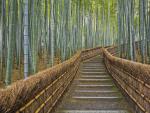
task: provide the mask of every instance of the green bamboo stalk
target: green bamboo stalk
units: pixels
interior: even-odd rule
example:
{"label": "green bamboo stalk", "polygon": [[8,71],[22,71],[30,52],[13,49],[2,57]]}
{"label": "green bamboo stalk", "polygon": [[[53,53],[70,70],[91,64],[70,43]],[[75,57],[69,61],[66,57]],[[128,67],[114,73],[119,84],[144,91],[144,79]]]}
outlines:
{"label": "green bamboo stalk", "polygon": [[28,25],[29,27],[28,14],[28,0],[24,0],[24,8],[25,6],[24,11],[24,76],[25,80],[28,76],[29,70],[28,71],[29,63],[29,58],[28,60],[29,56],[29,36],[28,29],[29,31]]}
{"label": "green bamboo stalk", "polygon": [[13,64],[13,54],[14,44],[15,36],[14,38],[15,34],[15,10],[16,0],[14,0],[10,2],[10,12],[11,18],[10,16],[11,20],[10,19],[11,23],[10,28],[10,33],[8,43],[8,47],[7,60],[6,75],[5,81],[6,85],[10,85],[12,80],[12,70],[13,66],[12,68]]}

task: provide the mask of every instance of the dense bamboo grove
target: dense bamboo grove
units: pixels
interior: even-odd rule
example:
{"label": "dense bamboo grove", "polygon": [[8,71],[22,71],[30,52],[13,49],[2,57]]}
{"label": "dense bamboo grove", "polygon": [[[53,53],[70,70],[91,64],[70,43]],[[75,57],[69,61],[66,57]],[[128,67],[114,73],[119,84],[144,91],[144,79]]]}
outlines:
{"label": "dense bamboo grove", "polygon": [[[57,64],[56,60],[63,61],[71,57],[76,51],[87,48],[92,48],[97,46],[106,45],[111,45],[113,42],[111,35],[117,35],[111,30],[117,30],[112,28],[114,28],[117,21],[115,21],[115,11],[116,3],[112,0],[51,0],[1,0],[0,3],[0,51],[0,78],[3,82],[5,81],[6,85],[11,84],[12,79],[18,79],[22,78],[26,78],[30,75],[35,73],[39,70],[42,65],[43,69]],[[16,72],[18,76],[14,78]],[[111,16],[113,18],[107,18]],[[24,69],[24,74],[22,73]]]}
{"label": "dense bamboo grove", "polygon": [[[121,57],[137,61],[141,58],[143,63],[147,63],[150,56],[149,39],[150,27],[149,0],[0,0],[0,80],[7,85],[11,84],[11,82],[17,79],[26,78],[30,75],[34,74],[40,70],[50,67],[56,64],[64,61],[72,56],[76,52],[83,49],[96,47],[96,46],[119,45],[120,57]],[[138,44],[134,43],[138,41]]]}
{"label": "dense bamboo grove", "polygon": [[150,35],[149,37],[150,29],[150,11],[149,13],[150,5],[150,0],[118,0],[118,40],[119,44],[123,45],[124,46],[120,46],[120,57],[123,57],[131,60],[138,61],[144,63],[149,63],[150,55]]}

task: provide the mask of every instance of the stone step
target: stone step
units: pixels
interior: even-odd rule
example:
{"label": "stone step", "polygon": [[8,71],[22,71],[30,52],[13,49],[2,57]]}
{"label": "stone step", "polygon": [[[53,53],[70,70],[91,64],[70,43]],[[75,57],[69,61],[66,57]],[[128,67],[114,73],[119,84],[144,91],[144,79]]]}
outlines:
{"label": "stone step", "polygon": [[117,90],[116,87],[112,86],[108,86],[110,87],[106,86],[102,85],[104,86],[91,86],[93,87],[89,86],[84,87],[83,84],[81,87],[80,85],[75,87],[77,88],[75,89],[80,90],[97,90],[106,91],[104,90],[116,91]]}
{"label": "stone step", "polygon": [[108,90],[95,90],[91,89],[93,90],[75,90],[75,92],[82,93],[103,93],[101,94],[106,93],[118,93],[118,90],[115,91],[111,90],[106,89]]}
{"label": "stone step", "polygon": [[95,69],[89,68],[88,69],[83,67],[80,69],[83,71],[106,71],[106,69],[104,68],[99,68]]}
{"label": "stone step", "polygon": [[104,66],[104,64],[98,63],[86,63],[88,62],[84,63],[81,65],[86,66],[88,65],[89,66]]}
{"label": "stone step", "polygon": [[82,69],[79,71],[84,72],[94,72],[92,71],[97,72],[107,72],[107,70],[101,69],[95,69],[97,70],[91,69]]}
{"label": "stone step", "polygon": [[89,77],[101,78],[105,77],[108,78],[112,78],[107,74],[105,75],[82,75],[81,78],[84,77],[82,78],[86,77],[91,78]]}
{"label": "stone step", "polygon": [[107,75],[109,73],[105,72],[79,72],[83,75]]}
{"label": "stone step", "polygon": [[107,93],[109,92],[106,93],[102,92],[104,93],[94,92],[90,93],[84,92],[77,92],[73,93],[73,96],[77,96],[86,97],[122,97],[121,93],[117,92]]}
{"label": "stone step", "polygon": [[97,82],[103,82],[112,81],[112,79],[77,79],[77,80],[85,82],[83,81],[87,82],[91,82],[89,81],[94,82],[92,81]]}
{"label": "stone step", "polygon": [[82,64],[81,65],[81,66],[90,67],[105,67],[105,64],[100,64],[102,63],[98,64],[92,63],[94,64],[90,63],[84,63]]}
{"label": "stone step", "polygon": [[79,100],[81,99],[72,99],[66,102],[69,102],[58,110],[65,110],[63,109],[68,110],[82,110],[80,111],[85,110],[124,110],[122,109],[126,110],[127,109],[126,104],[124,101],[124,99],[115,99],[115,101],[108,100],[104,101],[103,99],[99,100],[101,99],[98,100],[94,99],[92,100],[88,99],[90,100],[83,99]]}
{"label": "stone step", "polygon": [[83,67],[103,67],[104,69],[105,65],[106,64],[96,64],[92,63],[94,64],[90,63],[92,64],[85,63],[80,65]]}
{"label": "stone step", "polygon": [[77,87],[114,87],[114,85],[92,85],[89,84],[85,85],[77,85]]}
{"label": "stone step", "polygon": [[98,68],[84,67],[83,67],[79,70],[82,71],[106,71],[107,73],[107,69],[105,68],[98,67]]}
{"label": "stone step", "polygon": [[102,61],[104,59],[102,58],[93,58],[95,59],[91,59],[86,62],[95,61]]}
{"label": "stone step", "polygon": [[99,62],[103,60],[89,60],[91,61],[82,62],[85,63],[91,63],[98,64],[102,64]]}
{"label": "stone step", "polygon": [[96,58],[88,60],[85,62],[96,61],[102,61],[104,59],[102,58],[98,57],[100,58]]}
{"label": "stone step", "polygon": [[81,73],[86,74],[97,74],[106,73],[107,75],[107,72],[105,71],[98,72],[94,71],[86,72],[81,71]]}
{"label": "stone step", "polygon": [[75,80],[77,81],[73,83],[74,85],[78,84],[79,85],[88,85],[86,84],[93,85],[113,85],[115,84],[111,81],[102,82],[96,81],[97,82],[93,81],[81,81]]}
{"label": "stone step", "polygon": [[98,58],[94,58],[92,59],[86,60],[86,62],[93,61],[99,61],[103,60],[103,58],[97,57]]}
{"label": "stone step", "polygon": [[100,66],[83,66],[83,65],[80,67],[87,69],[85,68],[90,69],[107,69],[103,66],[104,67]]}
{"label": "stone step", "polygon": [[96,70],[98,71],[92,70],[87,70],[89,71],[84,70],[80,70],[80,73],[91,73],[95,74],[96,73],[101,73],[99,74],[104,73],[108,74],[107,73],[107,71],[105,70],[98,70],[100,71]]}
{"label": "stone step", "polygon": [[100,97],[96,96],[73,96],[72,99],[86,100],[92,100],[90,101],[95,100],[108,101],[117,101],[123,99],[122,97],[116,96],[107,96],[109,97],[105,96],[98,96]]}
{"label": "stone step", "polygon": [[86,65],[90,65],[88,66],[93,65],[104,65],[103,61],[98,61],[100,62],[83,62],[82,65],[84,65],[85,64]]}
{"label": "stone step", "polygon": [[96,64],[98,65],[93,65],[89,64],[91,65],[87,64],[82,64],[83,67],[100,67],[98,68],[103,67],[103,69],[105,65],[101,65],[100,63],[100,65]]}
{"label": "stone step", "polygon": [[97,66],[93,66],[85,65],[81,65],[81,68],[90,69],[106,69],[105,66],[101,65]]}
{"label": "stone step", "polygon": [[63,110],[59,112],[56,113],[130,113],[126,110]]}
{"label": "stone step", "polygon": [[96,63],[103,64],[101,62],[104,60],[88,60],[90,61],[86,61],[82,63],[93,63],[98,64]]}
{"label": "stone step", "polygon": [[81,78],[92,79],[109,79],[111,77],[106,75],[107,76],[102,75],[104,76],[92,76],[88,75],[90,76],[81,76]]}

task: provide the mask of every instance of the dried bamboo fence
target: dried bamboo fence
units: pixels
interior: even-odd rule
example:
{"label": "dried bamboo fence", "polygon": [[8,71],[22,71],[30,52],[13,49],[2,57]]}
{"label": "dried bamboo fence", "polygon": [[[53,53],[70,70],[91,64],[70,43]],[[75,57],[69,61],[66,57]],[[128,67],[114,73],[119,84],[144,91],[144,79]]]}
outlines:
{"label": "dried bamboo fence", "polygon": [[109,72],[112,76],[114,80],[115,80],[117,84],[128,98],[128,99],[132,104],[130,105],[133,105],[133,109],[134,109],[136,113],[150,113],[150,65],[141,64],[141,63],[134,62],[127,60],[119,58],[116,57],[111,55],[108,51],[112,50],[110,48],[109,50],[103,49],[103,53],[104,59],[105,64]]}
{"label": "dried bamboo fence", "polygon": [[73,79],[77,72],[81,61],[84,60],[88,59],[94,56],[98,55],[103,51],[104,60],[107,68],[110,73],[118,85],[129,99],[131,102],[135,110],[139,113],[139,112],[144,113],[150,113],[150,66],[139,63],[133,62],[112,56],[108,51],[112,52],[113,54],[113,50],[111,47],[106,50],[107,49],[100,49],[100,47],[92,49],[88,49],[84,51],[78,52],[70,59],[62,63],[51,68],[47,69],[32,76],[25,80],[21,80],[13,84],[13,85],[6,89],[2,90],[0,90],[0,112],[3,113],[15,113],[13,112],[22,113],[46,113],[51,111],[66,89]]}
{"label": "dried bamboo fence", "polygon": [[100,47],[92,49],[88,49],[84,51],[77,52],[72,58],[64,62],[53,67],[40,72],[32,76],[25,80],[21,80],[13,84],[8,88],[3,90],[0,90],[0,113],[16,113],[14,112],[21,113],[47,113],[51,111],[57,102],[73,79],[77,72],[81,61],[92,57],[96,55],[100,54]]}

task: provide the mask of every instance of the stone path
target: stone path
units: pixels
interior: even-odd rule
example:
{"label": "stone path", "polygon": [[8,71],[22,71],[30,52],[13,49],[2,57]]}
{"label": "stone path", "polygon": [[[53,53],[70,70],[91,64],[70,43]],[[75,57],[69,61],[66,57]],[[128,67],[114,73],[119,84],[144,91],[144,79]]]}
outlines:
{"label": "stone path", "polygon": [[57,105],[55,111],[55,113],[131,113],[132,110],[131,109],[129,105],[126,101],[121,93],[114,83],[111,77],[108,73],[103,62],[103,58],[102,58],[99,56],[96,57],[82,63],[80,67],[79,71],[73,82],[70,86],[68,91],[66,92],[61,100]]}

